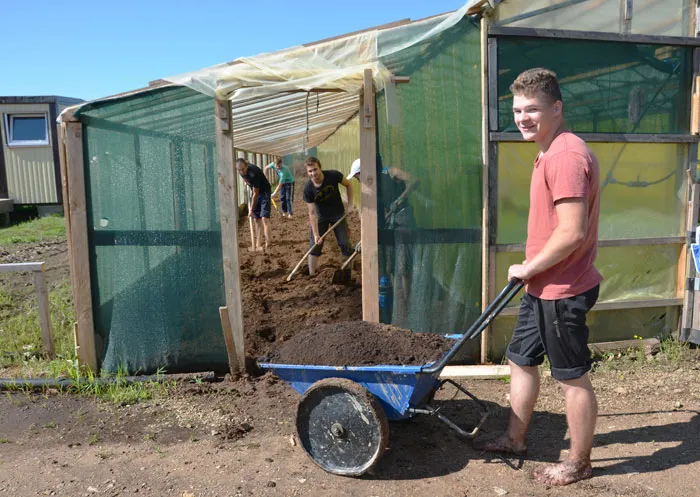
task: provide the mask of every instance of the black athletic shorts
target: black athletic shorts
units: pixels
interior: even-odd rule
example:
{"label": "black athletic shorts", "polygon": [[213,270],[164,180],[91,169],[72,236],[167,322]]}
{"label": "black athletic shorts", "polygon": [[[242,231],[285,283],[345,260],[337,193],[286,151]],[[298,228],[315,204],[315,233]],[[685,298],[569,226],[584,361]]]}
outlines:
{"label": "black athletic shorts", "polygon": [[259,193],[256,203],[253,207],[253,217],[256,219],[266,218],[270,218],[271,210],[271,193]]}
{"label": "black athletic shorts", "polygon": [[571,380],[581,377],[589,371],[591,366],[590,353],[587,345],[589,332],[586,322],[586,315],[596,302],[599,294],[599,284],[594,288],[574,297],[557,300],[543,300],[526,293],[522,299],[517,322],[506,354],[509,360],[520,366],[536,366],[542,364],[546,353],[550,361],[552,376],[559,381]]}

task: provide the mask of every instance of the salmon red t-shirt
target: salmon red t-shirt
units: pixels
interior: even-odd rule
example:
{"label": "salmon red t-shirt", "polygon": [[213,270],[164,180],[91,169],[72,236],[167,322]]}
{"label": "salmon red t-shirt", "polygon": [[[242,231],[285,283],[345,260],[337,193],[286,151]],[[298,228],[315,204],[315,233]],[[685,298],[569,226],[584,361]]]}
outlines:
{"label": "salmon red t-shirt", "polygon": [[555,300],[572,297],[588,291],[600,283],[603,278],[594,265],[597,254],[598,228],[600,205],[600,173],[597,159],[584,141],[572,133],[565,131],[558,135],[545,153],[540,153],[535,161],[530,188],[530,203],[526,249],[526,259],[531,260],[542,250],[559,223],[555,208],[555,202],[568,198],[584,198],[588,207],[588,224],[584,240],[567,258],[529,280],[526,291],[534,296],[546,300]]}

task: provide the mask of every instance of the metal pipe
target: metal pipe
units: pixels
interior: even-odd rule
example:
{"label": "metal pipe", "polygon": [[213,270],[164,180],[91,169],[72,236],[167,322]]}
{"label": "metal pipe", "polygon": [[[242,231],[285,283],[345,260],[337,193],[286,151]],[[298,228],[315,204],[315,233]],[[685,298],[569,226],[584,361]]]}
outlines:
{"label": "metal pipe", "polygon": [[421,373],[430,374],[434,374],[442,370],[467,341],[478,336],[503,309],[522,288],[524,284],[522,281],[513,279],[509,281],[505,288],[500,292],[487,308],[464,334],[440,360],[432,366],[421,370]]}

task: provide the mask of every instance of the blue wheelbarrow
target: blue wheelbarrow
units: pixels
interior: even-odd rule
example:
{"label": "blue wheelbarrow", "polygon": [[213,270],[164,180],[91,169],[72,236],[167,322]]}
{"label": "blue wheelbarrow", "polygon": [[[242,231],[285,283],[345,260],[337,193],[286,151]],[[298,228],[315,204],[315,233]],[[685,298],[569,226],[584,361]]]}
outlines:
{"label": "blue wheelbarrow", "polygon": [[[315,463],[329,473],[350,476],[361,476],[376,463],[385,451],[389,436],[388,421],[404,420],[420,414],[435,416],[467,439],[474,438],[489,415],[488,407],[472,394],[451,379],[439,380],[442,370],[467,341],[478,336],[522,288],[523,283],[512,279],[476,321],[438,361],[420,366],[405,366],[383,365],[361,367],[345,366],[341,367],[277,364],[259,362],[258,367],[271,370],[302,395],[297,408],[296,429],[301,446]],[[431,402],[436,391],[445,383],[451,384],[477,403],[481,411],[480,421],[469,431],[463,429],[441,413]]]}

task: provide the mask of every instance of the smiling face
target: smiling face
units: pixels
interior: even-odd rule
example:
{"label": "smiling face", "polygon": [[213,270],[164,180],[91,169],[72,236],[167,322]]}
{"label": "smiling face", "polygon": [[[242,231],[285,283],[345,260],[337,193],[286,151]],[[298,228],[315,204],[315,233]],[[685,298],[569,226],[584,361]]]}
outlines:
{"label": "smiling face", "polygon": [[563,103],[559,100],[553,101],[541,93],[536,93],[529,97],[524,95],[514,95],[513,106],[514,121],[523,137],[526,141],[533,141],[539,144],[550,142],[556,132],[561,126],[563,122],[562,111]]}
{"label": "smiling face", "polygon": [[323,175],[321,167],[316,163],[306,163],[306,170],[309,177],[314,184],[319,184],[323,182]]}

